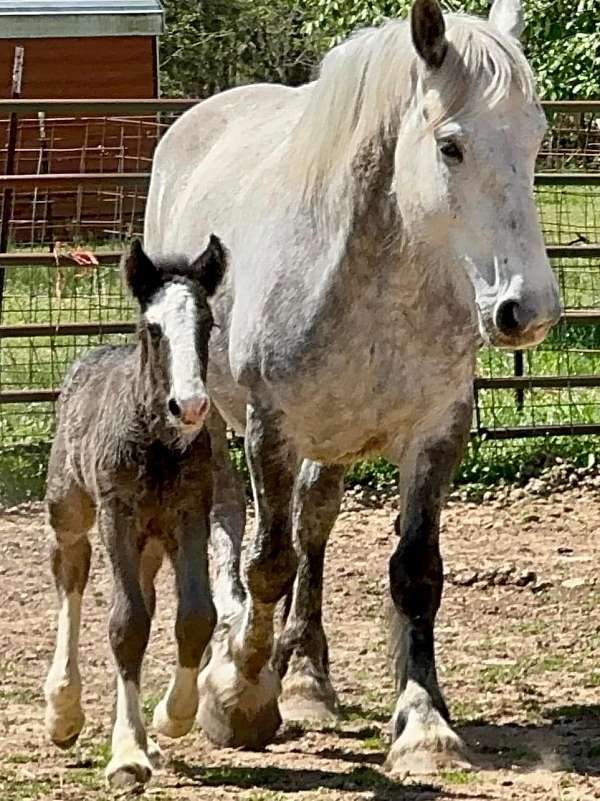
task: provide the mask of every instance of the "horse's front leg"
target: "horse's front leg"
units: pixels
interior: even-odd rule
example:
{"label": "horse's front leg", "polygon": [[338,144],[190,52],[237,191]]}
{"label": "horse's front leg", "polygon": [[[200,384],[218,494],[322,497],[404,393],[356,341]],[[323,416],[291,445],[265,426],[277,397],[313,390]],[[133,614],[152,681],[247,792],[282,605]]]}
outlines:
{"label": "horse's front leg", "polygon": [[281,714],[285,720],[331,721],[337,717],[338,701],[329,677],[328,647],[322,621],[323,575],[326,545],[339,511],[343,490],[343,467],[327,467],[305,460],[298,475],[294,500],[294,538],[299,557],[299,563],[288,616],[276,650],[275,665],[282,679]]}
{"label": "horse's front leg", "polygon": [[248,406],[245,443],[256,506],[256,529],[248,548],[244,573],[245,599],[238,614],[232,613],[227,621],[220,623],[211,643],[211,660],[201,674],[199,720],[208,737],[219,745],[261,748],[271,740],[281,722],[277,701],[280,690],[279,676],[269,667],[273,645],[273,617],[276,604],[290,588],[295,574],[296,560],[291,537],[291,505],[296,467],[296,457],[281,433],[279,416],[255,399]]}
{"label": "horse's front leg", "polygon": [[205,513],[184,522],[176,534],[178,548],[171,556],[175,574],[178,602],[175,632],[178,649],[178,660],[175,673],[163,700],[156,707],[153,719],[153,726],[163,734],[172,738],[181,737],[190,731],[195,720],[199,700],[197,680],[201,661],[212,634],[216,621],[216,613],[211,594],[208,566],[208,542],[209,528],[208,513],[211,498],[206,498]]}
{"label": "horse's front leg", "polygon": [[452,476],[466,446],[471,419],[471,403],[455,404],[449,415],[447,427],[444,432],[408,443],[402,458],[398,459],[400,471],[400,512],[396,522],[398,545],[390,560],[390,588],[393,602],[390,651],[394,665],[398,697],[392,722],[392,746],[385,766],[392,771],[433,772],[441,767],[466,762],[463,743],[450,726],[448,710],[438,683],[435,661],[434,636],[434,623],[441,599],[443,583],[443,569],[439,546],[439,528],[441,511]]}
{"label": "horse's front leg", "polygon": [[140,708],[140,682],[142,663],[150,633],[151,618],[142,589],[140,577],[140,564],[141,560],[134,517],[126,506],[115,501],[103,503],[98,514],[98,527],[109,556],[112,568],[114,588],[109,625],[109,638],[117,670],[117,689],[116,710],[112,736],[111,759],[106,769],[106,778],[113,787],[147,782],[152,774],[152,766],[148,754],[148,740]]}

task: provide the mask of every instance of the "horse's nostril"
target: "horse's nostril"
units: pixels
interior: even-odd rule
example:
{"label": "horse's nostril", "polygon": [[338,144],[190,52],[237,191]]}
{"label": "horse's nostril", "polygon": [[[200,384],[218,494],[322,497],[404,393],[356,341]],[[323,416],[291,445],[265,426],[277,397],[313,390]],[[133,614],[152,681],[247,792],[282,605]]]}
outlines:
{"label": "horse's nostril", "polygon": [[179,405],[175,399],[171,398],[168,402],[168,408],[170,413],[175,417],[179,417],[181,414],[181,409]]}
{"label": "horse's nostril", "polygon": [[520,307],[516,301],[504,301],[499,306],[496,312],[496,327],[504,334],[509,335],[513,335],[522,330],[523,326],[519,315]]}

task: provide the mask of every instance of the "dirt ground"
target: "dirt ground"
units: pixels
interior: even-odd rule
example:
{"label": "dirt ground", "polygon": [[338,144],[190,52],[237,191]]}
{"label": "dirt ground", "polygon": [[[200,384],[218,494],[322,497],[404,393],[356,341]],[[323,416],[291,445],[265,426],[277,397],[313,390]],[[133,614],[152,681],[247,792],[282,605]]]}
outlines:
{"label": "dirt ground", "polygon": [[[288,727],[263,754],[215,748],[197,731],[178,741],[160,740],[167,762],[146,790],[146,796],[157,801],[232,799],[239,801],[353,801],[357,799],[413,801],[566,800],[600,799],[600,538],[600,490],[576,489],[539,499],[517,489],[510,498],[481,504],[453,502],[445,513],[443,541],[447,581],[437,629],[439,673],[458,728],[471,749],[479,769],[450,771],[438,776],[391,781],[381,769],[387,745],[386,725],[393,703],[391,676],[386,664],[385,612],[387,559],[392,542],[393,507],[386,501],[367,509],[348,496],[329,548],[326,583],[326,627],[329,634],[333,679],[343,704],[344,719],[337,726],[319,731]],[[106,634],[110,589],[104,556],[96,546],[93,571],[86,597],[81,643],[81,667],[87,723],[78,746],[64,754],[46,742],[42,728],[42,687],[53,644],[55,601],[46,561],[40,509],[6,512],[0,518],[0,801],[51,799],[94,801],[114,797],[104,786],[114,681]],[[171,579],[166,568],[160,577],[158,611],[145,665],[144,706],[149,714],[167,684],[173,662]]]}

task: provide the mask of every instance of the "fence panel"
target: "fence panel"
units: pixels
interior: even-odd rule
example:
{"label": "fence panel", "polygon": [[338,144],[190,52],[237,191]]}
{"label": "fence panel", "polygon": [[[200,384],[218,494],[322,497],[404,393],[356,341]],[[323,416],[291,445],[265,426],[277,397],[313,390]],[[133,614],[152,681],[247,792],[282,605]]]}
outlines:
{"label": "fence panel", "polygon": [[[0,447],[51,439],[53,403],[65,369],[80,351],[103,342],[126,341],[133,328],[133,314],[116,269],[123,244],[133,235],[141,235],[148,174],[155,145],[173,120],[195,100],[155,101],[0,101],[0,158],[7,162],[9,115],[17,114],[17,132],[13,174],[0,176],[0,189],[10,200],[0,230],[7,242],[7,252],[0,254]],[[565,310],[562,322],[539,348],[519,355],[483,349],[479,357],[474,434],[492,439],[553,434],[600,433],[600,117],[600,103],[545,103],[550,125],[538,162],[536,196],[549,254],[560,283]],[[75,265],[68,257],[65,242],[94,251],[99,266]]]}

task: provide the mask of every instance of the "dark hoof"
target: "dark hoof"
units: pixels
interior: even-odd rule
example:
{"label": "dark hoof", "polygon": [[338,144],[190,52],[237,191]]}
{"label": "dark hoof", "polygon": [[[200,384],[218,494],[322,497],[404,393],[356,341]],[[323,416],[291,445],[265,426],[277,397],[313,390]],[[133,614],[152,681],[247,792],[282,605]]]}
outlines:
{"label": "dark hoof", "polygon": [[64,740],[59,740],[53,739],[52,741],[55,746],[62,750],[67,750],[71,748],[77,741],[79,737],[80,732],[76,732],[68,738]]}
{"label": "dark hoof", "polygon": [[282,721],[276,701],[267,703],[261,708],[225,710],[212,698],[207,698],[204,703],[201,703],[198,720],[207,737],[215,744],[222,747],[241,748],[259,751],[264,749],[273,739]]}
{"label": "dark hoof", "polygon": [[224,747],[238,747],[261,751],[274,737],[282,722],[277,703],[280,686],[279,677],[267,667],[263,668],[256,681],[252,681],[243,676],[230,660],[218,666],[214,657],[199,678],[200,702],[197,720],[209,739],[217,745]]}
{"label": "dark hoof", "polygon": [[152,775],[152,767],[148,758],[144,751],[136,747],[128,749],[124,749],[125,753],[113,756],[108,765],[105,773],[106,779],[109,785],[114,788],[123,788],[146,784],[150,779]]}

